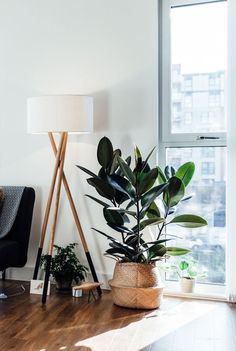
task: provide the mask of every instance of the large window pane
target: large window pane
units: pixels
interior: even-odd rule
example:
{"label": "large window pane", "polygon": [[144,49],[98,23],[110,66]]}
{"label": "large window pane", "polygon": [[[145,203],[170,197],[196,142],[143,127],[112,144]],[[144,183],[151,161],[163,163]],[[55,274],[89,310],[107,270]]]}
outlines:
{"label": "large window pane", "polygon": [[227,57],[226,58],[227,47],[227,1],[220,2],[179,7],[175,7],[171,9],[171,52],[172,74],[172,114],[171,133],[223,132],[226,130],[225,101],[224,97],[225,89],[225,76]]}
{"label": "large window pane", "polygon": [[[226,188],[226,149],[223,147],[195,147],[193,148],[168,148],[166,152],[167,159],[167,163],[177,168],[182,164],[190,160],[195,161],[196,168],[195,175],[186,190],[188,194],[193,194],[193,198],[189,201],[183,202],[179,205],[176,213],[186,214],[190,213],[199,215],[205,218],[209,222],[207,227],[192,229],[186,229],[178,226],[172,227],[171,233],[184,238],[181,240],[177,239],[174,244],[181,247],[189,247],[192,251],[191,256],[207,269],[208,273],[207,279],[203,279],[203,283],[225,284],[225,254],[226,232],[225,200]],[[173,275],[168,278],[175,278]]]}

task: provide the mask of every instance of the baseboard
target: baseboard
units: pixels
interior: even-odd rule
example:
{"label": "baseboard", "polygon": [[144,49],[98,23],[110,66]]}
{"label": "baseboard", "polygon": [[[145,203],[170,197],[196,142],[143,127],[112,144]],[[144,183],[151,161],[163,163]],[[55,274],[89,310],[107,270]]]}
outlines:
{"label": "baseboard", "polygon": [[[26,266],[22,268],[10,268],[6,270],[6,279],[15,280],[29,281],[33,278],[34,267]],[[98,279],[101,284],[102,282],[102,289],[106,289],[104,290],[110,289],[108,282],[112,277],[112,276],[113,275],[100,272],[97,272]],[[41,270],[39,273],[38,279],[43,279],[43,273]],[[90,272],[88,275],[87,279],[92,281],[92,277]]]}

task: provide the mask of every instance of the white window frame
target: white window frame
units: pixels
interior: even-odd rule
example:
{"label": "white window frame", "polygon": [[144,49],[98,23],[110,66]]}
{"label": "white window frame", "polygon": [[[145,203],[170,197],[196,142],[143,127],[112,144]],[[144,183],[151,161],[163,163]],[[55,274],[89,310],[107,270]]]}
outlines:
{"label": "white window frame", "polygon": [[[160,45],[159,50],[160,53],[159,60],[161,68],[159,73],[160,79],[160,117],[160,139],[161,143],[175,144],[176,143],[183,146],[191,144],[191,146],[226,146],[226,132],[215,132],[193,133],[178,133],[172,134],[171,131],[171,78],[171,48],[170,11],[172,7],[208,3],[222,1],[220,0],[160,0],[160,28],[159,32],[160,34],[159,41]],[[200,139],[200,137],[206,138],[213,137],[218,139]]]}
{"label": "white window frame", "polygon": [[[159,0],[159,117],[159,152],[158,156],[160,165],[164,167],[166,163],[166,149],[170,147],[212,147],[227,147],[227,141],[226,132],[216,133],[217,132],[191,133],[171,133],[171,41],[170,12],[172,7],[218,2],[228,0]],[[199,284],[198,291],[197,293],[191,295],[191,297],[199,298],[220,299],[225,300],[227,281],[227,269],[226,272],[226,286],[211,284]],[[178,282],[166,281],[166,295],[179,296],[186,295],[177,292],[179,288]],[[227,263],[227,244],[226,246],[226,265]]]}

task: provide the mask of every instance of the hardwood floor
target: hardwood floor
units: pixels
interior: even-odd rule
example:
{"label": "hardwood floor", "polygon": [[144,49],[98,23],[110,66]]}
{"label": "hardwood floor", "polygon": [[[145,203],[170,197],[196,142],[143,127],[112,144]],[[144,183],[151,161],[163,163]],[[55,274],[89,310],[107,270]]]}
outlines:
{"label": "hardwood floor", "polygon": [[[15,350],[20,351],[52,351],[56,350],[105,351],[193,351],[236,351],[236,306],[226,304],[226,303],[165,298],[160,309],[153,311],[145,311],[125,309],[113,305],[110,293],[104,292],[102,298],[94,302],[87,303],[87,297],[73,298],[69,295],[62,295],[55,292],[49,297],[46,306],[41,305],[40,296],[30,295],[28,283],[23,283],[27,290],[23,295],[5,300],[0,300],[0,347],[1,351]],[[0,293],[3,287],[10,293],[19,289],[20,282],[0,282]]]}

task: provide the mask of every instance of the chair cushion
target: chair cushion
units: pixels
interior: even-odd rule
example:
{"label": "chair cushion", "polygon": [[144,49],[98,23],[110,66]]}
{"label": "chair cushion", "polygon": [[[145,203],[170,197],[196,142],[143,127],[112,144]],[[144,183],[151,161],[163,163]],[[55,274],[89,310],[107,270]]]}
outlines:
{"label": "chair cushion", "polygon": [[5,268],[17,266],[18,260],[19,262],[20,248],[20,244],[15,241],[10,240],[6,240],[2,239],[1,241],[0,239],[0,271],[5,269]]}

